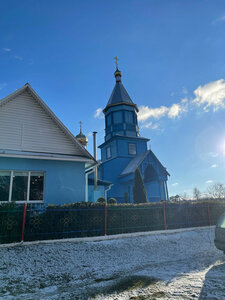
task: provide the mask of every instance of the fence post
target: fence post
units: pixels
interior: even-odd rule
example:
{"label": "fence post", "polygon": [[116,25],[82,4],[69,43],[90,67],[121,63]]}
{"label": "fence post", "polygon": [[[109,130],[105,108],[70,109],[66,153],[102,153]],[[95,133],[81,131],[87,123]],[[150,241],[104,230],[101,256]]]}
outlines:
{"label": "fence post", "polygon": [[21,242],[25,241],[24,240],[24,232],[25,228],[26,214],[27,203],[24,203],[23,216],[22,227],[21,238]]}
{"label": "fence post", "polygon": [[210,212],[209,203],[207,203],[208,217],[209,226],[211,226],[211,219]]}
{"label": "fence post", "polygon": [[105,237],[107,234],[107,204],[105,201]]}
{"label": "fence post", "polygon": [[165,203],[166,203],[164,200],[163,205],[163,209],[164,223],[164,230],[168,229],[167,228],[166,217],[166,208]]}

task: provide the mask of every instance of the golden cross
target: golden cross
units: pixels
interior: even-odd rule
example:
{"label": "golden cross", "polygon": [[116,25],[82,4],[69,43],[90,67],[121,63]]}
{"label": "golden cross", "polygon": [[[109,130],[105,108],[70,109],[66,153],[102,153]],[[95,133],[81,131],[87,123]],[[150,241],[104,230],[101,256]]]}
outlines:
{"label": "golden cross", "polygon": [[114,57],[114,58],[116,62],[116,66],[118,70],[118,60],[120,60],[116,57],[118,56]]}

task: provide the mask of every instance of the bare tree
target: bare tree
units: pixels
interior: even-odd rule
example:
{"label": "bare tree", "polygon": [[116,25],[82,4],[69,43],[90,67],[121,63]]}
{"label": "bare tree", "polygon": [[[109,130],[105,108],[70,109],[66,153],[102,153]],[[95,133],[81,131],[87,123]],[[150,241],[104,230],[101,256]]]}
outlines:
{"label": "bare tree", "polygon": [[176,202],[180,201],[180,196],[178,195],[174,195],[176,196],[170,196],[170,201]]}
{"label": "bare tree", "polygon": [[225,188],[224,184],[220,183],[215,183],[211,185],[210,185],[207,190],[207,193],[213,198],[225,198]]}
{"label": "bare tree", "polygon": [[188,192],[183,192],[183,193],[179,195],[181,200],[190,200],[191,196],[186,193]]}
{"label": "bare tree", "polygon": [[201,192],[200,191],[196,186],[193,190],[193,198],[197,200],[199,200],[201,196]]}

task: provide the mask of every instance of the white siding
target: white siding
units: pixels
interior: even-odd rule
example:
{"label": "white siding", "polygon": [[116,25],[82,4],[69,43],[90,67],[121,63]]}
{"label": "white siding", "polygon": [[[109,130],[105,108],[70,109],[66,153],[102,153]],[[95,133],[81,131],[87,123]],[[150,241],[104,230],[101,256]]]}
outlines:
{"label": "white siding", "polygon": [[29,93],[25,91],[0,107],[0,149],[38,152],[75,155],[85,155],[79,147],[58,127],[56,123],[49,115]]}

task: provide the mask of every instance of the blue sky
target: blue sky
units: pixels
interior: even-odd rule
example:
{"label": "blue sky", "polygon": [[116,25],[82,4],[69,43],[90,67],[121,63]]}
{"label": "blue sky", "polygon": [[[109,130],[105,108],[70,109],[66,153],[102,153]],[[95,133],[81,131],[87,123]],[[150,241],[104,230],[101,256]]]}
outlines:
{"label": "blue sky", "polygon": [[[141,129],[141,135],[151,139],[150,146],[171,174],[168,184],[170,195],[184,192],[191,194],[196,185],[203,193],[212,182],[225,182],[225,84],[224,80],[225,66],[225,0],[192,0],[165,0],[81,1],[71,0],[61,1],[12,1],[1,1],[0,17],[0,99],[28,82],[56,114],[74,134],[78,133],[80,119],[83,123],[83,131],[88,135],[94,130],[98,131],[98,145],[103,141],[104,131],[104,120],[101,114],[96,114],[96,110],[104,108],[114,86],[114,73],[115,67],[113,57],[119,56],[119,67],[122,72],[122,81],[132,99],[139,107],[139,125]],[[92,153],[92,137],[88,136],[90,141],[88,149]]]}

